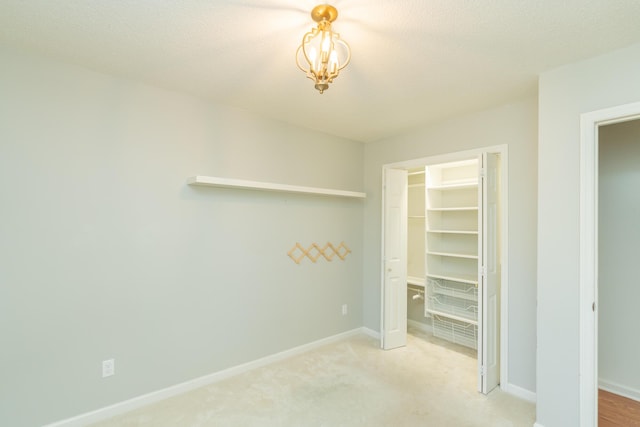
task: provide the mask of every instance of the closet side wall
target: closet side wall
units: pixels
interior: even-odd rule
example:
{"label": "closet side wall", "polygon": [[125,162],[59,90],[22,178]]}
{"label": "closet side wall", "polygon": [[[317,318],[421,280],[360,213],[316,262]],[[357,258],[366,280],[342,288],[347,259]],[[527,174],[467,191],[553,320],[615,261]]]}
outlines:
{"label": "closet side wall", "polygon": [[637,338],[637,328],[640,318],[638,303],[640,299],[640,282],[638,278],[638,263],[640,259],[640,120],[601,127],[599,141],[599,287],[599,363],[598,367],[600,386],[615,392],[630,393],[640,399],[640,366],[637,359],[640,354],[640,342]]}
{"label": "closet side wall", "polygon": [[[408,253],[408,273],[409,283],[407,295],[407,320],[411,322],[417,322],[420,328],[430,328],[431,320],[425,317],[424,309],[425,305],[424,292],[425,266],[425,181],[424,167],[409,172],[408,187],[408,228],[407,233]],[[411,284],[414,280],[420,282],[422,285]],[[414,299],[417,294],[418,298]]]}

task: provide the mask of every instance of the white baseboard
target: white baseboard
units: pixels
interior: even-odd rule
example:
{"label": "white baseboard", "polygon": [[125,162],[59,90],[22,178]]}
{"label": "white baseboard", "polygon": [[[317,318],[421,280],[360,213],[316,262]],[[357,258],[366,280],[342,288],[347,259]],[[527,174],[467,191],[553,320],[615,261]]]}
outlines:
{"label": "white baseboard", "polygon": [[381,336],[380,333],[376,331],[366,327],[362,327],[361,330],[362,333],[371,337],[379,340]]}
{"label": "white baseboard", "polygon": [[543,425],[536,422],[533,427],[544,427]]}
{"label": "white baseboard", "polygon": [[534,403],[536,403],[537,398],[536,393],[518,386],[508,383],[505,385],[501,385],[501,389],[507,393],[527,401]]}
{"label": "white baseboard", "polygon": [[637,401],[640,401],[640,390],[636,389],[613,382],[602,379],[598,379],[598,387],[603,390]]}
{"label": "white baseboard", "polygon": [[45,427],[81,427],[107,419],[162,400],[177,395],[247,372],[309,351],[328,344],[342,340],[349,337],[363,333],[372,336],[380,334],[367,328],[361,327],[322,339],[239,365],[181,383],[118,403],[44,426]]}

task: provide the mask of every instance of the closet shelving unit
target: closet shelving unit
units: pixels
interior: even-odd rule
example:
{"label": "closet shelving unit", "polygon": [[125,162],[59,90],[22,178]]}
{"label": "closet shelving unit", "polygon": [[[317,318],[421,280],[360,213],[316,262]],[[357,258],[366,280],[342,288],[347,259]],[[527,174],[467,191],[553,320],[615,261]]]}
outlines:
{"label": "closet shelving unit", "polygon": [[434,335],[468,347],[477,348],[478,306],[478,276],[479,220],[478,197],[478,160],[473,160],[436,165],[426,167],[425,180],[426,207],[425,272],[426,281],[425,315],[432,317]]}

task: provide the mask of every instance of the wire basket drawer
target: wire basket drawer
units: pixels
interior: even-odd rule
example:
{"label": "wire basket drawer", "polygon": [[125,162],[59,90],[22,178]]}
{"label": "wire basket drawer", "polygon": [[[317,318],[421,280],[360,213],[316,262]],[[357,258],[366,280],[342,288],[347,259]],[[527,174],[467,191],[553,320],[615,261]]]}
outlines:
{"label": "wire basket drawer", "polygon": [[469,320],[471,322],[476,322],[477,318],[478,306],[477,301],[472,301],[450,297],[446,295],[434,295],[427,298],[427,311],[436,312],[435,314],[447,314]]}
{"label": "wire basket drawer", "polygon": [[429,289],[429,294],[433,295],[437,294],[474,301],[478,301],[478,289],[477,285],[453,281],[452,280],[427,278],[427,285]]}
{"label": "wire basket drawer", "polygon": [[477,349],[477,325],[471,324],[437,315],[433,315],[433,332],[434,336],[468,347],[475,349]]}

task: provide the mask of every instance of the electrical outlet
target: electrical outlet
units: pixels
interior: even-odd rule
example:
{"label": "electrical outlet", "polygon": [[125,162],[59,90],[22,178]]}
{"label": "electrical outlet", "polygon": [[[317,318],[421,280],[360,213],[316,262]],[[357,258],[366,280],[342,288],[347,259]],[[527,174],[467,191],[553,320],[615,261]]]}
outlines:
{"label": "electrical outlet", "polygon": [[104,360],[102,363],[102,376],[103,378],[107,377],[112,376],[115,374],[115,360],[113,359],[107,359],[109,360]]}
{"label": "electrical outlet", "polygon": [[348,306],[347,304],[343,304],[342,307],[342,316],[347,315],[348,311]]}

